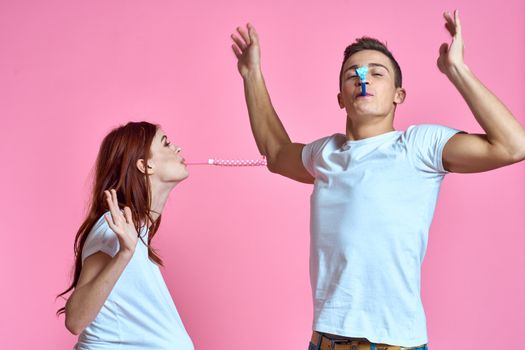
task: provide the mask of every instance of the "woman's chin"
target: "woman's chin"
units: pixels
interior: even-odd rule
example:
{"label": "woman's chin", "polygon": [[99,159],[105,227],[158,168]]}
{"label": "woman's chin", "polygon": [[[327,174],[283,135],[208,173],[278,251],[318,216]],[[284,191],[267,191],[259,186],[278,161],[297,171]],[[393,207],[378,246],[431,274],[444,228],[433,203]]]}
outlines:
{"label": "woman's chin", "polygon": [[189,173],[187,170],[183,173],[185,174],[181,174],[178,178],[174,180],[177,182],[181,182],[188,178],[189,177]]}

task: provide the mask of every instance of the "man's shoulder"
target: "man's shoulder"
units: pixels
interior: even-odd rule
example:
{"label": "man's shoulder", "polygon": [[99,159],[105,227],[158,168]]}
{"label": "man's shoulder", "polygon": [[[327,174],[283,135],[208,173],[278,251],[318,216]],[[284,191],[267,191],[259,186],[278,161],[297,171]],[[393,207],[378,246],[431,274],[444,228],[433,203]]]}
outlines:
{"label": "man's shoulder", "polygon": [[347,137],[343,134],[339,133],[334,133],[334,134],[316,139],[308,144],[306,145],[323,146],[324,146],[328,144],[340,144],[345,142]]}
{"label": "man's shoulder", "polygon": [[413,124],[407,127],[405,131],[406,132],[411,132],[424,131],[433,130],[452,129],[449,127],[441,124],[431,123],[423,123],[419,124]]}
{"label": "man's shoulder", "polygon": [[404,131],[404,135],[407,140],[416,139],[431,139],[435,138],[446,137],[451,134],[459,132],[460,130],[447,126],[439,124],[424,123],[422,124],[415,124],[411,125]]}

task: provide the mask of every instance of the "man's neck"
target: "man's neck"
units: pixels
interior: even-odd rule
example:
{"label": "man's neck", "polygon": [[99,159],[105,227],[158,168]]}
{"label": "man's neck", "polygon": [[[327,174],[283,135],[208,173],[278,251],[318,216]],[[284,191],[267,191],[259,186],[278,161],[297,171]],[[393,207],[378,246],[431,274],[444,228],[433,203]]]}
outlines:
{"label": "man's neck", "polygon": [[383,119],[377,122],[373,123],[369,122],[361,122],[353,120],[349,117],[347,117],[346,128],[346,136],[347,140],[358,140],[365,139],[371,137],[380,135],[388,132],[395,131],[392,119]]}

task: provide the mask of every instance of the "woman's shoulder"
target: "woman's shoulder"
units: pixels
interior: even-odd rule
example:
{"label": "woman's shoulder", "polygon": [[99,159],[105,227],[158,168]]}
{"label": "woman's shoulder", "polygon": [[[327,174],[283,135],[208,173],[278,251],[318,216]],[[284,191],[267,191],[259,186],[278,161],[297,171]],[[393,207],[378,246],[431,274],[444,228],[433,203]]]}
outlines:
{"label": "woman's shoulder", "polygon": [[110,215],[109,211],[100,216],[89,232],[82,250],[82,261],[88,256],[98,251],[102,251],[111,256],[113,256],[119,251],[119,242],[117,236],[109,226],[105,218],[105,215]]}

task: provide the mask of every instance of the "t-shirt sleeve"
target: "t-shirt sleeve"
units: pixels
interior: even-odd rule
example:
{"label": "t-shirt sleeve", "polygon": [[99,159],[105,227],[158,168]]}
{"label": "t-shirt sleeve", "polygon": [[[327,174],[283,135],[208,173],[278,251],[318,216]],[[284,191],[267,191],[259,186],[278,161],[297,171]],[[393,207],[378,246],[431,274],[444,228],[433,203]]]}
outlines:
{"label": "t-shirt sleeve", "polygon": [[328,141],[330,140],[331,136],[325,137],[317,140],[311,143],[305,145],[302,151],[302,161],[304,166],[309,173],[315,178],[317,175],[316,166],[315,168],[316,161],[322,150]]}
{"label": "t-shirt sleeve", "polygon": [[[109,226],[103,216],[101,216],[88,235],[86,241],[82,250],[82,262],[91,255],[101,251],[107,254],[112,257],[116,255],[120,248],[118,238],[117,236]],[[103,214],[106,215],[107,213]]]}
{"label": "t-shirt sleeve", "polygon": [[449,172],[444,168],[442,156],[443,150],[449,139],[455,134],[463,131],[445,126],[433,124],[423,124],[419,125],[413,125],[408,128],[406,132],[407,142],[409,146],[409,152],[412,156],[415,166],[421,171],[445,174]]}

